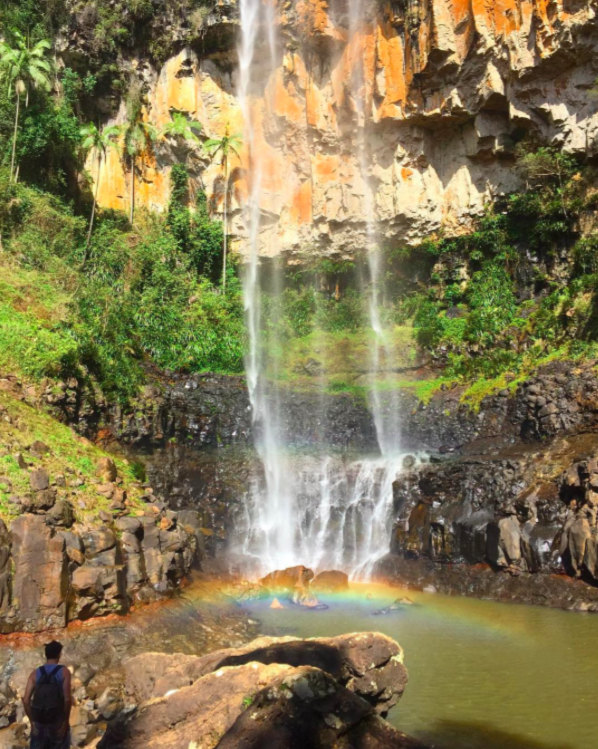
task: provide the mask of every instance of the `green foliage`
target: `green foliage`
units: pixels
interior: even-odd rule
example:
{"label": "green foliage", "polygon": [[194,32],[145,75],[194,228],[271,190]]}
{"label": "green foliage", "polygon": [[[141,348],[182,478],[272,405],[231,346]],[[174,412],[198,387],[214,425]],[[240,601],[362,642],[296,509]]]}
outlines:
{"label": "green foliage", "polygon": [[224,165],[230,156],[234,154],[238,155],[242,144],[242,136],[240,133],[230,134],[227,126],[225,133],[220,139],[209,139],[204,142],[204,150],[213,157],[220,156]]}
{"label": "green foliage", "polygon": [[69,370],[74,364],[77,358],[76,344],[62,326],[48,325],[34,315],[16,311],[12,304],[2,301],[0,305],[0,370],[4,372],[21,371],[24,375],[36,378],[47,376],[58,376]]}
{"label": "green foliage", "polygon": [[161,132],[161,137],[168,137],[177,140],[181,140],[186,142],[199,143],[198,135],[201,133],[202,127],[201,123],[188,119],[184,114],[177,112],[173,112],[171,121],[165,124]]}
{"label": "green foliage", "polygon": [[[553,148],[532,149],[528,146],[519,146],[517,165],[527,185],[523,191],[506,197],[490,207],[472,232],[461,237],[431,239],[410,252],[398,251],[393,256],[403,262],[406,257],[412,262],[414,253],[433,258],[436,265],[430,274],[431,286],[427,292],[418,291],[401,300],[396,315],[402,321],[412,319],[419,345],[433,352],[443,352],[447,377],[469,380],[480,377],[491,384],[506,374],[530,370],[552,350],[560,350],[565,341],[569,351],[590,351],[589,343],[598,337],[598,307],[595,296],[598,267],[598,240],[595,234],[578,237],[579,217],[587,207],[591,170],[582,168],[574,158]],[[529,274],[530,256],[547,273],[536,272],[534,292],[544,295],[539,301],[519,302],[517,296],[520,273]],[[572,258],[568,278],[551,280],[551,267],[566,254]],[[455,272],[455,268],[468,268],[469,280]],[[525,293],[529,293],[530,280],[527,276]]]}
{"label": "green foliage", "polygon": [[11,141],[10,180],[17,181],[18,172],[17,147],[22,101],[25,107],[28,107],[30,92],[36,90],[47,92],[51,89],[50,75],[52,71],[52,65],[47,58],[51,45],[48,40],[43,39],[34,43],[17,29],[12,29],[11,35],[13,40],[12,44],[5,40],[0,40],[0,83],[6,86],[9,100],[14,96],[14,127]]}
{"label": "green foliage", "polygon": [[349,289],[338,299],[315,291],[314,287],[310,285],[286,289],[279,295],[265,295],[263,300],[265,324],[270,336],[283,341],[306,336],[316,330],[331,333],[343,331],[354,331],[368,327],[367,316],[363,303],[363,296],[353,289]]}
{"label": "green foliage", "polygon": [[582,238],[578,240],[573,249],[573,256],[575,264],[575,269],[579,275],[593,274],[598,272],[598,235],[593,234]]}
{"label": "green foliage", "polygon": [[[221,252],[224,236],[223,224],[211,219],[208,213],[206,195],[202,192],[198,193],[195,212],[191,212],[188,207],[189,197],[188,173],[186,167],[177,163],[171,170],[171,196],[167,216],[167,223],[181,253],[185,255],[192,268],[200,275],[217,284],[220,280],[222,272],[222,259]],[[234,275],[234,265],[230,273]]]}
{"label": "green foliage", "polygon": [[[33,378],[74,375],[95,380],[109,396],[123,400],[134,397],[144,377],[144,364],[151,362],[165,370],[242,372],[245,339],[242,304],[239,283],[231,282],[228,296],[223,296],[197,268],[211,251],[219,251],[222,228],[201,210],[189,216],[189,245],[182,246],[167,218],[143,213],[133,232],[123,215],[108,211],[100,214],[83,272],[78,270],[85,255],[85,219],[78,217],[58,198],[25,186],[9,184],[6,176],[0,178],[0,224],[5,252],[4,275],[12,279],[0,293],[0,369],[14,371]],[[33,275],[47,287],[48,306],[39,307],[39,290],[32,294],[35,303],[25,305],[16,276],[24,273],[33,283]],[[201,246],[202,236],[212,237],[212,250]]]}
{"label": "green foliage", "polygon": [[494,344],[505,329],[512,323],[516,313],[516,301],[513,289],[513,281],[504,267],[495,261],[485,263],[482,269],[474,274],[468,290],[467,297],[471,311],[464,332],[464,338],[473,343],[477,343],[483,346],[490,346]]}

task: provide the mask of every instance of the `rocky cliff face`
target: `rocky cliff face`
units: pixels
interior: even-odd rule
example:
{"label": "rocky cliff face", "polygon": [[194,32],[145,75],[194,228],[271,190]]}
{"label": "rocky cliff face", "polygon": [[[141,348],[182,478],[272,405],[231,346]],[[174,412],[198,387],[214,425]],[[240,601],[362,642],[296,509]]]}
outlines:
{"label": "rocky cliff face", "polygon": [[[492,196],[518,186],[512,158],[514,142],[526,132],[572,151],[594,154],[598,123],[596,101],[589,93],[598,74],[598,26],[594,4],[580,0],[489,0],[395,0],[369,4],[359,30],[350,34],[347,0],[304,0],[294,3],[279,1],[276,11],[280,42],[273,66],[267,44],[258,44],[250,103],[256,125],[255,141],[263,164],[261,248],[265,255],[300,252],[349,253],[365,244],[366,190],[373,189],[376,221],[380,235],[389,240],[414,242],[444,227],[449,233],[463,232]],[[201,121],[206,138],[244,130],[237,94],[239,78],[233,32],[237,21],[237,3],[220,1],[194,35],[179,33],[186,19],[163,19],[172,26],[172,39],[185,39],[185,47],[159,67],[141,50],[120,61],[143,80],[147,90],[147,118],[161,127],[175,111]],[[220,162],[209,160],[202,151],[164,140],[147,157],[136,187],[138,204],[164,210],[169,198],[169,166],[180,159],[188,164],[196,188],[204,185],[215,213],[223,210],[224,183]],[[128,206],[130,177],[117,151],[111,151],[99,185],[101,205],[124,209]],[[231,169],[232,231],[241,250],[245,233],[243,216],[251,157],[247,144]],[[70,36],[65,36],[62,55],[67,61],[85,50],[85,28],[81,14],[73,13]],[[126,107],[123,100],[115,121],[124,121]]]}
{"label": "rocky cliff face", "polygon": [[[598,610],[597,518],[598,381],[593,367],[555,361],[518,386],[485,398],[477,410],[462,401],[463,387],[439,391],[427,405],[417,402],[411,393],[401,393],[403,447],[430,454],[431,461],[408,469],[395,481],[391,555],[378,568],[383,575],[422,587],[430,584],[447,591],[577,609]],[[134,449],[143,449],[153,489],[171,508],[197,511],[208,558],[219,557],[229,549],[231,531],[250,495],[252,480],[261,468],[248,443],[252,429],[242,379],[221,377],[181,378],[162,390],[156,387],[130,416],[123,415],[112,424],[113,432]],[[373,450],[371,416],[364,401],[345,395],[322,398],[306,393],[287,393],[281,403],[286,440],[303,448],[319,444],[350,452]],[[321,413],[331,430],[323,436],[313,431]]]}

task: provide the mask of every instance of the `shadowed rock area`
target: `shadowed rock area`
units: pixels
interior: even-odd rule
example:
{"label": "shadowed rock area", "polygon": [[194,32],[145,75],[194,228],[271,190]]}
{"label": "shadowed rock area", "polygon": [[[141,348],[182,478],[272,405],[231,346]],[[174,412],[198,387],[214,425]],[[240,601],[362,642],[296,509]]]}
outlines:
{"label": "shadowed rock area", "polygon": [[261,638],[240,649],[225,650],[201,657],[147,653],[132,659],[126,663],[127,703],[120,718],[110,725],[100,747],[187,749],[191,746],[212,749],[216,747],[275,747],[297,749],[332,747],[371,749],[419,747],[423,745],[402,735],[381,719],[403,694],[408,678],[401,649],[396,642],[381,634],[367,633],[304,641],[291,638]]}

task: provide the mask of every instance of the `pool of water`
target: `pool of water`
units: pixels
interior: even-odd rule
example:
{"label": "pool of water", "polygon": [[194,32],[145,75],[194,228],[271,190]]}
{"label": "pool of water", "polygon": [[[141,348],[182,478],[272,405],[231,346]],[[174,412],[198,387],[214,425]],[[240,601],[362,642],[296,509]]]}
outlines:
{"label": "pool of water", "polygon": [[[403,647],[410,678],[404,697],[390,715],[391,722],[401,730],[444,749],[589,749],[598,746],[598,712],[596,702],[598,683],[598,616],[414,592],[379,586],[354,586],[348,594],[324,599],[330,609],[312,612],[286,603],[284,610],[270,610],[268,600],[248,606],[266,634],[291,634],[306,637],[331,636],[358,631],[379,631],[396,639]],[[415,603],[383,615],[374,614],[404,594]]]}

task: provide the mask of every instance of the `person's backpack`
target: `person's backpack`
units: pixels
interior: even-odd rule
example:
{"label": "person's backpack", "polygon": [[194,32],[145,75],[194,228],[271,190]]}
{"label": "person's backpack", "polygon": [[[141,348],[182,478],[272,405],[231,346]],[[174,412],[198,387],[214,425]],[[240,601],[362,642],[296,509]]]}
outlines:
{"label": "person's backpack", "polygon": [[63,686],[57,675],[63,667],[59,664],[50,669],[44,666],[40,668],[41,674],[34,689],[31,703],[33,720],[37,723],[44,724],[48,724],[55,723],[59,721],[64,712],[64,693]]}

